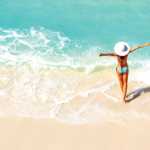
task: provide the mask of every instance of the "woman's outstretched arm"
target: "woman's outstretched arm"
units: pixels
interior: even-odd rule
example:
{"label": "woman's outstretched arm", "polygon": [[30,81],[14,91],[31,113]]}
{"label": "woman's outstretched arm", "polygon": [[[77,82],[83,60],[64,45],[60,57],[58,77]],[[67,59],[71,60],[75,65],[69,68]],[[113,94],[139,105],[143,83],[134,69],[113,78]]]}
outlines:
{"label": "woman's outstretched arm", "polygon": [[146,44],[135,47],[131,49],[129,53],[130,53],[136,50],[137,49],[147,46],[149,46],[150,44],[150,43],[147,42]]}
{"label": "woman's outstretched arm", "polygon": [[116,53],[112,53],[102,54],[101,51],[99,56],[117,56],[117,54]]}

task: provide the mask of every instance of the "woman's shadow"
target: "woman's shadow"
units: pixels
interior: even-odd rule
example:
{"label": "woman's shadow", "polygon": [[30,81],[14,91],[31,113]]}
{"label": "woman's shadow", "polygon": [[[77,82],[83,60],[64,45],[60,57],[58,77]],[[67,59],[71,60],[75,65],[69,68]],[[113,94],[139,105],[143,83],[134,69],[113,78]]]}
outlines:
{"label": "woman's shadow", "polygon": [[126,100],[126,103],[128,103],[140,96],[142,94],[148,92],[150,92],[150,87],[146,87],[148,88],[139,89],[135,91],[128,94],[127,96],[130,98],[131,95],[131,99]]}

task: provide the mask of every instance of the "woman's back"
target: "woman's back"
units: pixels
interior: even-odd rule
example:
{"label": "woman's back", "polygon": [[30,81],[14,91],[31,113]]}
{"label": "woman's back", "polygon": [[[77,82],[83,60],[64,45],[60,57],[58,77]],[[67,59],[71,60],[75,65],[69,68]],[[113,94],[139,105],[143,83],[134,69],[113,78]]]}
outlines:
{"label": "woman's back", "polygon": [[128,67],[127,60],[128,55],[124,56],[121,56],[117,55],[118,62],[117,67],[119,68]]}

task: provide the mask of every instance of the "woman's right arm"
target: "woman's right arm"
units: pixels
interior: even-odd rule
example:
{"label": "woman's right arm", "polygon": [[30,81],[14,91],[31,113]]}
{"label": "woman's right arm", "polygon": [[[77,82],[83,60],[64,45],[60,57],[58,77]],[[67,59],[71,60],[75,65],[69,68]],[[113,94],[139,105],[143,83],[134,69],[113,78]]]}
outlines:
{"label": "woman's right arm", "polygon": [[101,57],[102,56],[117,56],[117,54],[116,53],[112,53],[102,54],[101,51],[99,56]]}
{"label": "woman's right arm", "polygon": [[150,44],[150,43],[147,42],[146,44],[132,48],[129,53],[130,53],[136,50],[137,49],[147,46],[149,46]]}

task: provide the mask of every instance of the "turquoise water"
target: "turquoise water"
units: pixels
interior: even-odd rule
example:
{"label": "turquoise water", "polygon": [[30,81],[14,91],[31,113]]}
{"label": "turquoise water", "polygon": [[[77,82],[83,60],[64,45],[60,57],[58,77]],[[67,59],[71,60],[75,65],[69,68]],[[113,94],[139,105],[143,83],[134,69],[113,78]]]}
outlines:
{"label": "turquoise water", "polygon": [[[103,53],[114,52],[114,46],[117,42],[124,41],[128,43],[131,48],[138,45],[142,45],[146,43],[149,39],[149,33],[150,15],[149,5],[148,1],[136,1],[136,3],[132,1],[117,1],[119,0],[105,2],[101,0],[99,1],[89,1],[80,0],[75,1],[71,0],[59,1],[60,0],[54,1],[47,0],[39,1],[32,0],[20,1],[14,1],[16,0],[6,1],[8,0],[0,2],[1,7],[0,11],[1,27],[1,45],[8,47],[12,40],[17,41],[13,46],[17,45],[17,50],[12,47],[7,49],[13,55],[19,55],[25,51],[29,51],[31,50],[27,45],[22,43],[18,47],[18,42],[15,36],[10,39],[8,36],[4,41],[4,36],[12,34],[10,33],[3,32],[3,30],[11,31],[15,31],[18,35],[29,36],[26,38],[21,38],[26,41],[33,46],[33,42],[29,40],[34,40],[34,44],[37,42],[35,38],[41,38],[39,34],[34,35],[29,32],[33,29],[37,32],[39,32],[45,36],[43,40],[50,40],[44,48],[43,45],[41,45],[36,49],[33,55],[37,55],[37,49],[42,53],[43,53],[53,46],[53,44],[57,42],[51,55],[55,55],[55,54],[60,56],[58,59],[53,56],[52,61],[56,61],[65,65],[67,60],[60,55],[63,53],[69,58],[74,60],[69,62],[71,66],[76,65],[81,68],[92,64],[94,66],[101,64],[97,57],[100,51]],[[150,54],[149,47],[147,47],[133,53],[129,59],[130,61],[133,58],[142,60],[149,59]],[[60,37],[67,38],[64,40],[60,39],[57,34],[59,31]],[[58,46],[62,41],[64,44],[61,48]],[[52,57],[45,59],[45,63],[49,59]],[[17,53],[13,53],[12,51],[17,51]],[[81,63],[81,61],[81,55],[83,59]],[[96,65],[95,58],[98,63]],[[91,55],[93,50],[94,55]],[[55,35],[52,36],[53,32]]]}
{"label": "turquoise water", "polygon": [[[48,0],[28,0],[24,1],[10,0],[0,1],[0,87],[0,115],[19,115],[24,116],[57,118],[58,120],[76,123],[88,123],[92,120],[94,123],[94,113],[97,121],[100,118],[107,120],[108,111],[115,118],[117,113],[112,109],[95,102],[92,105],[92,99],[88,98],[91,93],[98,92],[105,95],[105,99],[100,99],[103,101],[111,99],[118,103],[119,96],[114,96],[114,93],[109,95],[107,91],[114,86],[119,84],[115,71],[117,60],[115,57],[99,57],[100,52],[105,53],[114,52],[114,47],[117,42],[127,42],[131,48],[150,42],[150,32],[149,28],[150,20],[150,5],[148,0],[143,1],[139,0],[135,1],[123,0],[111,0],[107,1],[101,0]],[[144,91],[137,89],[142,87],[140,80],[145,85],[150,85],[150,46],[138,50],[130,54],[128,60],[130,74],[129,78],[129,82],[135,81],[139,82],[140,87],[135,87],[136,93]],[[70,105],[74,99],[80,97],[88,97],[80,110],[74,104]],[[126,116],[123,111],[119,116]],[[137,107],[136,114],[139,111]],[[132,110],[126,110],[130,113]]]}

